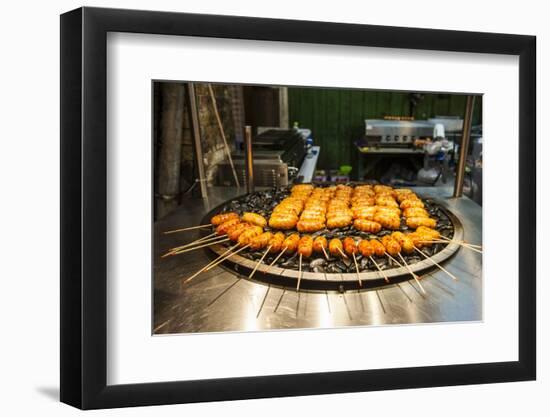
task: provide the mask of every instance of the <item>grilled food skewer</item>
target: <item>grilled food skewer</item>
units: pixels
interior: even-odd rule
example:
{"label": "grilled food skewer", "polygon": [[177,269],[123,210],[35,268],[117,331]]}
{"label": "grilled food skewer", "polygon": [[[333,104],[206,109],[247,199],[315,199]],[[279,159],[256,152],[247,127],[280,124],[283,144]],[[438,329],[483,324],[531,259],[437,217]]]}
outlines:
{"label": "grilled food skewer", "polygon": [[165,234],[169,234],[198,229],[213,226],[218,226],[225,222],[230,220],[239,219],[239,215],[234,212],[227,212],[216,215],[211,218],[211,223],[207,224],[189,227],[171,230],[163,232]]}
{"label": "grilled food skewer", "polygon": [[327,239],[323,236],[319,236],[314,239],[313,244],[313,251],[319,253],[317,252],[322,252],[327,260],[329,259],[326,249],[328,245]]}
{"label": "grilled food skewer", "polygon": [[[196,249],[207,246],[205,243],[208,242],[213,244],[216,243],[221,243],[228,240],[227,238],[231,239],[231,233],[235,232],[244,231],[247,226],[247,223],[241,223],[238,219],[230,219],[223,223],[218,225],[215,233],[206,236],[198,240],[182,246],[181,247],[173,248],[168,252],[162,256],[163,258],[167,256],[180,254],[189,250],[182,251],[182,249],[189,248],[190,245],[194,247],[190,249]],[[209,237],[214,234],[219,235],[215,237]],[[202,246],[196,246],[194,245],[202,244]],[[238,237],[237,233],[234,237]]]}
{"label": "grilled food skewer", "polygon": [[[275,248],[277,244],[279,248],[282,247],[282,250],[270,264],[264,273],[267,273],[269,270],[287,250],[290,252],[294,252],[297,246],[299,239],[299,235],[294,234],[288,237],[283,237],[282,241],[274,242],[272,239],[272,244]],[[277,234],[274,236],[277,237]]]}
{"label": "grilled food skewer", "polygon": [[258,226],[255,226],[245,223],[235,225],[234,229],[232,229],[227,231],[230,240],[237,241],[237,246],[242,246],[241,248],[234,252],[222,257],[213,264],[209,266],[205,269],[207,271],[211,269],[230,257],[250,246],[251,239],[257,236],[262,232],[262,228]]}
{"label": "grilled food skewer", "polygon": [[263,228],[267,225],[267,220],[261,215],[256,213],[250,212],[244,212],[241,218],[243,220],[242,221],[255,225],[259,226]]}
{"label": "grilled food skewer", "polygon": [[345,258],[347,258],[343,251],[343,245],[341,240],[336,238],[332,239],[329,244],[329,251],[331,255],[336,256],[341,256]]}
{"label": "grilled food skewer", "polygon": [[283,244],[285,239],[285,235],[281,232],[277,232],[271,237],[268,243],[269,247],[268,252],[272,252],[274,253],[279,252],[273,263],[269,264],[267,268],[264,272],[264,274],[267,273],[276,260],[278,260],[283,253],[284,253],[286,249],[285,247],[281,252],[281,248]]}
{"label": "grilled food skewer", "polygon": [[359,269],[355,254],[359,251],[357,244],[354,239],[350,237],[346,237],[344,240],[343,245],[345,251],[348,256],[351,255],[353,259],[355,265],[357,277],[360,286],[362,286],[362,281],[359,274]]}
{"label": "grilled food skewer", "polygon": [[478,249],[472,245],[461,242],[455,241],[449,241],[449,239],[442,236],[438,231],[428,227],[422,226],[417,228],[415,234],[424,240],[419,243],[444,243],[448,244],[451,243],[455,243],[466,248],[481,254],[483,252],[479,249]]}
{"label": "grilled food skewer", "polygon": [[273,260],[264,273],[267,273],[269,270],[277,261],[282,255],[287,252],[292,253],[297,250],[296,249],[298,245],[300,238],[298,234],[292,234],[284,239],[278,246],[282,246],[282,250],[277,257]]}
{"label": "grilled food skewer", "polygon": [[337,248],[338,251],[342,257],[347,259],[349,257],[341,250],[343,249]]}

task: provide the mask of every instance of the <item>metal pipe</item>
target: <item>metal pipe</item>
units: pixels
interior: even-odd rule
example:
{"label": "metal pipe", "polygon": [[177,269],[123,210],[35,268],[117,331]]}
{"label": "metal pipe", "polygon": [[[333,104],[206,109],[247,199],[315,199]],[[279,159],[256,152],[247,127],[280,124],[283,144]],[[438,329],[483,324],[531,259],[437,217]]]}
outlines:
{"label": "metal pipe", "polygon": [[463,127],[460,149],[459,159],[457,164],[454,190],[453,197],[457,198],[462,196],[466,162],[470,138],[472,124],[473,112],[475,100],[475,96],[469,95],[466,98],[466,103]]}
{"label": "metal pipe", "polygon": [[198,181],[200,185],[201,195],[202,198],[207,198],[207,188],[202,149],[202,144],[200,128],[198,117],[197,103],[196,102],[195,88],[193,83],[187,83],[189,110],[190,108],[191,123],[193,134],[195,155],[197,163],[199,177]]}
{"label": "metal pipe", "polygon": [[251,126],[245,126],[245,139],[246,161],[247,183],[247,193],[254,193],[254,182],[253,163],[252,140],[252,130]]}

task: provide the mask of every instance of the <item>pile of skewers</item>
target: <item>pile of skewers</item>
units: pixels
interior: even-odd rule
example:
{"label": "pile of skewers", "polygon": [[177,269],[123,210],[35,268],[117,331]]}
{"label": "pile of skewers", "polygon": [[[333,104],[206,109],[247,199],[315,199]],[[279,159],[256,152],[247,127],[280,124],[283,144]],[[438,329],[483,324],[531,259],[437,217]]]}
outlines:
{"label": "pile of skewers", "polygon": [[[356,257],[366,258],[385,280],[390,282],[382,266],[382,257],[399,267],[404,267],[414,279],[421,290],[425,293],[418,276],[414,273],[403,255],[418,254],[455,279],[454,275],[431,259],[422,249],[432,245],[454,243],[480,253],[480,246],[452,240],[442,235],[435,228],[438,221],[431,217],[420,198],[409,189],[396,189],[380,185],[365,185],[353,187],[345,185],[317,188],[308,184],[302,184],[293,187],[289,196],[275,206],[268,220],[258,213],[245,212],[240,215],[235,212],[227,212],[211,217],[211,224],[169,231],[164,233],[173,233],[205,227],[214,227],[212,233],[188,244],[172,248],[162,256],[169,257],[212,245],[229,242],[227,250],[211,262],[189,277],[185,278],[184,282],[189,282],[203,272],[209,270],[245,250],[263,253],[248,277],[253,277],[259,267],[268,256],[275,256],[263,270],[265,274],[283,256],[297,256],[299,275],[295,289],[299,291],[303,274],[303,260],[316,256],[353,260],[358,283],[362,287],[361,272],[371,269],[364,264],[360,266]],[[350,225],[350,235],[342,239],[323,236],[319,231]],[[354,236],[354,231],[374,234],[386,229],[384,237],[374,236],[368,239]]]}
{"label": "pile of skewers", "polygon": [[320,230],[340,228],[352,225],[355,229],[371,233],[378,233],[381,229],[396,230],[401,227],[403,218],[408,228],[416,229],[419,225],[432,228],[436,227],[436,220],[430,216],[420,198],[411,189],[395,189],[382,185],[364,185],[353,187],[346,185],[340,185],[323,188],[316,188],[309,184],[301,184],[293,187],[290,196],[282,200],[274,209],[269,220],[269,226],[275,229],[291,230],[295,229],[299,232],[313,233]]}

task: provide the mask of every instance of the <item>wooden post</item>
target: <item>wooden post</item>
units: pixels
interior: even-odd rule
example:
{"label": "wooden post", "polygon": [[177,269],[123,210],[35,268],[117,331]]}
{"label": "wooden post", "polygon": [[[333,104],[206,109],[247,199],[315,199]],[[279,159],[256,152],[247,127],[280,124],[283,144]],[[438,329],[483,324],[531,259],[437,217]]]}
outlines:
{"label": "wooden post", "polygon": [[206,176],[202,150],[202,143],[201,130],[199,120],[194,83],[187,83],[188,102],[190,118],[193,134],[193,138],[195,154],[195,159],[197,166],[199,176],[198,180],[202,198],[207,198]]}
{"label": "wooden post", "polygon": [[245,126],[245,150],[247,181],[247,193],[252,194],[254,191],[254,170],[253,161],[252,138],[252,126]]}
{"label": "wooden post", "polygon": [[289,127],[289,123],[288,100],[288,87],[279,87],[279,127],[286,129],[290,128]]}
{"label": "wooden post", "polygon": [[456,198],[461,197],[463,193],[463,187],[466,163],[470,138],[475,100],[475,96],[469,95],[466,98],[466,103],[461,142],[459,158],[456,169],[455,185],[454,188],[453,197]]}
{"label": "wooden post", "polygon": [[162,103],[160,119],[160,148],[158,152],[158,159],[156,207],[157,218],[161,218],[178,206],[178,197],[180,186],[181,155],[185,92],[183,84],[179,83],[161,83],[161,99]]}
{"label": "wooden post", "polygon": [[233,121],[233,126],[235,134],[234,145],[235,149],[240,149],[240,147],[244,142],[244,138],[245,116],[244,104],[243,87],[239,85],[229,85],[231,100],[231,109]]}

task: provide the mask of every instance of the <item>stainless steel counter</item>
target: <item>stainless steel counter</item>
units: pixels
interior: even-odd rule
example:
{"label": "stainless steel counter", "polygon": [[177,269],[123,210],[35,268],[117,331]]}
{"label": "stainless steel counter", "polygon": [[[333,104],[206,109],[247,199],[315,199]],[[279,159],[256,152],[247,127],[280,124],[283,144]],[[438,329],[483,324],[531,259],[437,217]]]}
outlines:
{"label": "stainless steel counter", "polygon": [[[421,294],[414,282],[409,281],[364,291],[317,293],[286,290],[248,280],[219,267],[200,275],[186,285],[182,285],[182,278],[186,278],[210,261],[203,249],[161,260],[160,255],[169,248],[189,242],[199,237],[195,231],[163,236],[162,231],[182,227],[197,225],[205,213],[225,201],[245,192],[241,187],[240,192],[233,188],[211,188],[209,200],[191,199],[170,215],[155,224],[154,233],[155,244],[154,277],[154,333],[169,333],[244,331],[295,328],[328,327],[482,320],[482,254],[462,248],[443,266],[459,278],[456,282],[438,268],[422,277],[422,284],[428,295]],[[482,218],[481,207],[467,198],[452,199],[450,188],[416,188],[417,193],[436,198],[462,221],[464,228],[464,240],[481,244]]]}

